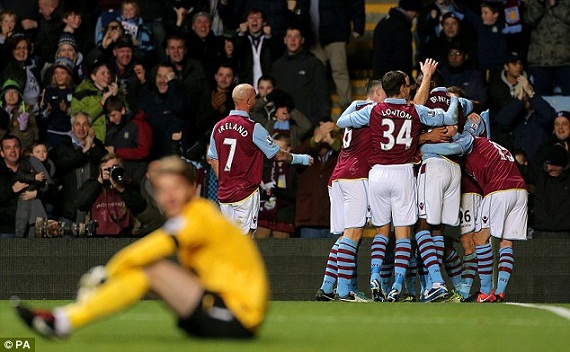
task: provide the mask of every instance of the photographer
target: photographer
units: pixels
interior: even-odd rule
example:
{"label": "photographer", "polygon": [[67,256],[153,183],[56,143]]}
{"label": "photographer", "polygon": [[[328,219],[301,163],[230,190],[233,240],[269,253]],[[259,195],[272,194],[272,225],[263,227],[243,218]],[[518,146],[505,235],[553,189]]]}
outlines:
{"label": "photographer", "polygon": [[97,179],[90,179],[84,182],[77,193],[77,205],[80,210],[85,211],[90,211],[90,219],[97,222],[96,236],[100,237],[115,236],[130,236],[133,225],[134,216],[144,211],[146,207],[146,203],[142,197],[137,185],[133,183],[125,182],[124,177],[124,169],[122,165],[122,160],[117,157],[114,153],[109,153],[102,158]]}

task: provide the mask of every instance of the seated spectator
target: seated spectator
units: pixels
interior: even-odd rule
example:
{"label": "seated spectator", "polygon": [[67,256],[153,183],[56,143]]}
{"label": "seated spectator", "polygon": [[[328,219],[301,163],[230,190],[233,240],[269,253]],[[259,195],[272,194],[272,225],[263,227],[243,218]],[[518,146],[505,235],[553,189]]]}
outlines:
{"label": "seated spectator", "polygon": [[16,13],[10,10],[2,10],[0,13],[0,53],[2,53],[4,45],[8,40],[15,32],[17,23],[18,22]]}
{"label": "seated spectator", "polygon": [[104,237],[111,236],[131,236],[134,221],[133,216],[142,212],[146,209],[146,204],[136,184],[117,176],[120,171],[116,169],[123,167],[122,160],[113,153],[109,153],[102,158],[98,167],[97,177],[91,178],[85,181],[81,186],[77,192],[76,199],[78,209],[85,212],[90,212],[90,219],[97,222],[97,226],[96,235]]}
{"label": "seated spectator", "polygon": [[111,81],[112,78],[108,63],[103,60],[99,60],[95,62],[90,70],[90,76],[82,81],[77,87],[74,92],[71,105],[72,113],[85,112],[90,119],[90,125],[93,129],[98,140],[104,142],[106,133],[106,121],[103,106],[107,98],[111,96],[122,96],[119,91],[118,81]]}
{"label": "seated spectator", "polygon": [[523,61],[519,54],[515,52],[508,53],[508,55],[503,66],[503,70],[499,76],[489,81],[488,90],[488,100],[490,112],[491,122],[493,125],[494,116],[505,106],[515,98],[515,89],[519,82],[518,77],[521,76],[525,78],[529,78],[523,68]]}
{"label": "seated spectator", "polygon": [[254,106],[252,111],[250,114],[251,119],[265,126],[271,119],[271,114],[273,111],[273,107],[267,107],[267,101],[266,96],[273,91],[276,87],[275,79],[271,76],[265,75],[259,78],[257,86],[258,88],[258,92]]}
{"label": "seated spectator", "polygon": [[40,131],[40,138],[47,141],[49,149],[54,148],[63,137],[68,134],[71,129],[70,117],[71,115],[71,104],[74,90],[73,77],[74,65],[72,61],[66,58],[57,58],[52,68],[52,73],[49,85],[42,92],[41,118],[37,120]]}
{"label": "seated spectator", "polygon": [[299,150],[299,152],[310,152],[314,158],[314,164],[310,167],[298,167],[296,202],[295,223],[301,238],[320,238],[333,237],[334,235],[330,233],[330,201],[328,193],[328,181],[336,165],[340,143],[338,139],[333,137],[335,125],[333,122],[325,122],[320,124],[315,130],[311,143],[307,141]]}
{"label": "seated spectator", "polygon": [[133,181],[137,184],[141,182],[145,175],[147,168],[147,160],[151,150],[152,142],[152,129],[147,120],[147,116],[141,111],[127,111],[125,104],[120,98],[112,96],[105,101],[104,108],[108,121],[105,144],[106,148],[109,152],[114,154],[123,161],[122,164],[125,170],[124,175],[125,180]]}
{"label": "seated spectator", "polygon": [[294,150],[305,140],[308,134],[312,129],[311,123],[306,116],[301,113],[295,106],[293,100],[290,95],[279,89],[275,89],[266,96],[267,102],[267,107],[271,107],[271,117],[267,122],[265,127],[271,135],[278,133],[289,137],[288,145]]}
{"label": "seated spectator", "polygon": [[33,144],[39,137],[39,130],[36,122],[36,118],[34,113],[30,106],[25,103],[20,86],[13,80],[9,79],[3,83],[0,98],[0,103],[2,107],[0,110],[0,139],[9,134],[18,137],[19,143],[23,150],[31,148]]}
{"label": "seated spectator", "polygon": [[39,97],[41,91],[37,73],[38,68],[31,55],[31,43],[29,39],[23,35],[18,33],[11,36],[5,48],[6,53],[5,60],[2,64],[3,69],[0,72],[0,82],[5,82],[9,79],[14,80],[19,87],[25,103],[30,106],[35,113],[39,112]]}
{"label": "seated spectator", "polygon": [[517,148],[524,150],[528,157],[529,163],[533,163],[534,159],[539,147],[547,138],[551,130],[552,122],[555,111],[550,104],[539,95],[535,93],[533,88],[529,81],[523,76],[519,76],[517,79],[519,83],[515,89],[515,97],[492,118],[497,129],[492,129],[493,133],[493,139],[503,146],[510,150]]}
{"label": "seated spectator", "polygon": [[558,111],[554,117],[553,130],[552,134],[548,138],[539,148],[536,159],[538,162],[531,164],[533,170],[542,170],[542,162],[551,151],[554,148],[561,146],[567,152],[570,158],[570,111]]}
{"label": "seated spectator", "polygon": [[542,171],[538,176],[535,184],[533,213],[534,217],[533,227],[535,231],[533,233],[533,238],[557,238],[566,239],[570,238],[570,177],[568,169],[568,153],[563,147],[557,146],[551,150],[544,160],[544,167]]}
{"label": "seated spectator", "polygon": [[470,62],[468,54],[460,43],[452,43],[448,46],[450,47],[446,60],[442,66],[440,71],[444,79],[445,87],[456,86],[462,89],[465,95],[465,98],[476,101],[483,105],[485,104],[487,99],[486,92],[486,86],[481,74]]}
{"label": "seated spectator", "polygon": [[[58,44],[58,48],[55,55],[55,60],[62,58],[68,59],[73,63],[74,71],[72,72],[73,82],[77,84],[83,79],[85,78],[85,69],[83,65],[84,58],[82,53],[77,51],[76,41],[75,41],[74,37],[69,34],[64,33],[60,38]],[[49,85],[52,76],[53,64],[45,62],[41,72],[42,81],[44,86]]]}
{"label": "seated spectator", "polygon": [[[297,172],[296,166],[290,165],[282,161],[271,160],[267,159],[265,162],[262,182],[261,187],[261,204],[259,214],[258,226],[254,234],[255,238],[289,238],[295,231],[295,203]],[[284,134],[278,133],[272,137],[276,144],[284,151],[291,152],[291,141],[289,137]]]}
{"label": "seated spectator", "polygon": [[102,30],[103,35],[101,41],[97,42],[97,46],[88,53],[86,57],[86,62],[87,66],[90,66],[100,58],[103,57],[111,57],[114,45],[118,40],[124,36],[125,31],[120,22],[116,20],[111,20]]}
{"label": "seated spectator", "polygon": [[82,112],[73,113],[71,120],[71,133],[59,142],[52,152],[52,159],[56,167],[56,176],[61,185],[61,189],[58,194],[59,200],[54,206],[54,216],[60,220],[64,221],[68,224],[75,223],[81,223],[86,221],[86,213],[78,210],[77,203],[77,192],[83,183],[90,178],[97,178],[99,173],[99,164],[102,158],[107,152],[101,140],[97,139],[89,121],[89,116]]}

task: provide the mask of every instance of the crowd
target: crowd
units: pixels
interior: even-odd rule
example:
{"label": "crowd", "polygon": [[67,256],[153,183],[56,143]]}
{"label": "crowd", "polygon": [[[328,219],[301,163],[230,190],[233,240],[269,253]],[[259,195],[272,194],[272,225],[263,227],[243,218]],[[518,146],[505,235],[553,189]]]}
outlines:
{"label": "crowd", "polygon": [[[74,232],[85,223],[99,236],[141,236],[158,227],[161,217],[149,180],[152,161],[167,155],[179,155],[196,167],[199,195],[219,203],[217,178],[207,156],[212,128],[236,108],[231,92],[240,83],[252,84],[257,95],[248,116],[265,127],[282,150],[311,155],[315,164],[309,167],[267,159],[263,168],[257,237],[333,237],[328,186],[346,137],[331,119],[331,88],[333,84],[343,110],[353,99],[348,73],[346,42],[364,34],[364,1],[335,1],[176,0],[162,1],[142,0],[70,1],[58,0],[0,0],[0,97],[1,177],[0,234],[4,237],[31,237]],[[556,112],[541,96],[557,93],[569,95],[570,45],[565,35],[568,25],[560,14],[570,5],[566,0],[490,2],[401,0],[377,26],[373,36],[374,76],[379,79],[387,72],[400,69],[411,77],[415,62],[436,58],[446,86],[458,86],[479,112],[489,107],[492,138],[514,153],[531,192],[530,223],[536,236],[557,236],[570,230],[567,213],[567,172],[561,150],[552,147],[562,145],[568,156],[569,112]],[[51,219],[50,228],[36,226],[36,219]],[[418,25],[410,32],[415,17]]]}

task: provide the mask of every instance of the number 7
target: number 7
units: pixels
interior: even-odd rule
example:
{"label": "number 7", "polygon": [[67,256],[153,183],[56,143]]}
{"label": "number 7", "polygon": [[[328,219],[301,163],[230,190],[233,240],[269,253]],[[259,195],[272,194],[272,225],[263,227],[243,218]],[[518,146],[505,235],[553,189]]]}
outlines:
{"label": "number 7", "polygon": [[231,147],[230,148],[227,161],[225,167],[224,166],[224,171],[230,171],[235,153],[236,148],[237,144],[237,140],[234,138],[225,138],[223,142],[224,145],[228,145]]}

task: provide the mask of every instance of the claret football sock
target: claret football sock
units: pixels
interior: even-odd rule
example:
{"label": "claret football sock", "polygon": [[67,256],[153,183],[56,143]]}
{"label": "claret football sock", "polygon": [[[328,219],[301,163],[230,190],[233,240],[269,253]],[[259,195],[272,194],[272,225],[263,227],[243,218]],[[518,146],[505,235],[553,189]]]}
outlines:
{"label": "claret football sock", "polygon": [[373,240],[371,248],[371,274],[370,281],[377,280],[380,282],[380,272],[382,264],[385,259],[386,253],[386,248],[389,240],[387,237],[380,235],[376,235]]}
{"label": "claret football sock", "polygon": [[396,240],[395,254],[394,261],[394,283],[392,289],[401,292],[404,281],[406,277],[406,273],[408,266],[411,254],[411,242],[409,238],[405,238]]}
{"label": "claret football sock", "polygon": [[386,254],[385,260],[383,261],[380,272],[380,285],[383,292],[386,293],[390,291],[391,285],[392,274],[394,270],[394,254]]}
{"label": "claret football sock", "polygon": [[337,291],[338,297],[346,297],[350,292],[352,279],[356,265],[356,253],[358,244],[354,241],[343,236],[338,247],[337,258],[338,276]]}
{"label": "claret football sock", "polygon": [[462,264],[460,259],[457,253],[454,249],[451,249],[446,257],[444,261],[445,268],[449,278],[452,282],[455,289],[458,290],[461,283]]}
{"label": "claret football sock", "polygon": [[497,287],[495,292],[497,295],[504,293],[512,272],[514,264],[513,247],[504,247],[499,249],[498,279]]}
{"label": "claret football sock", "polygon": [[471,289],[475,276],[477,273],[477,259],[476,252],[463,256],[463,262],[461,278],[461,283],[460,287],[457,291],[464,299],[469,297]]}
{"label": "claret football sock", "polygon": [[338,274],[337,261],[337,254],[339,245],[342,238],[341,236],[333,245],[329,254],[325,270],[323,281],[321,288],[325,293],[332,293],[336,284]]}
{"label": "claret football sock", "polygon": [[[429,273],[429,280],[432,284],[435,283],[443,283],[444,281],[441,275],[440,267],[437,259],[436,250],[433,240],[432,240],[430,232],[426,230],[418,232],[415,236],[419,251],[424,265],[427,269]],[[429,284],[427,287],[430,288]]]}
{"label": "claret football sock", "polygon": [[490,293],[492,289],[492,281],[493,259],[493,254],[491,244],[487,242],[487,244],[476,246],[476,253],[477,257],[478,269],[480,280],[480,292],[486,295]]}

